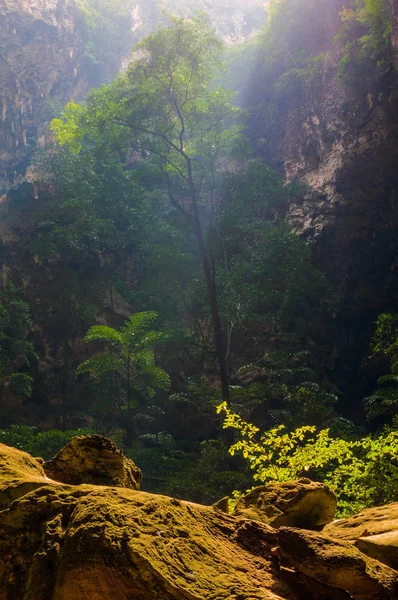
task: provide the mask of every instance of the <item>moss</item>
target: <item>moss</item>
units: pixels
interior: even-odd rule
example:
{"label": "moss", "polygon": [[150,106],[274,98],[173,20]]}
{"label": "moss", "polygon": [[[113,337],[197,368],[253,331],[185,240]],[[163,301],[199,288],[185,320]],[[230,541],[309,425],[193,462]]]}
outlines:
{"label": "moss", "polygon": [[[276,598],[287,600],[314,600],[320,597],[318,592],[311,592],[305,577],[295,577],[292,572],[287,579],[276,563],[270,544],[275,542],[276,531],[260,523],[227,515],[213,508],[130,489],[88,485],[70,486],[43,479],[43,484],[15,500],[8,508],[0,512],[0,600],[102,600],[106,598],[117,600],[197,600],[270,600]],[[323,566],[328,555],[343,568],[350,567],[351,554],[359,553],[354,549],[344,557],[340,551],[345,546],[327,537],[327,543],[316,534],[285,528],[288,549],[302,547],[304,558],[309,547],[311,562]],[[1,446],[0,469],[3,485],[19,485],[42,470],[41,465],[23,452]],[[372,573],[361,576],[365,583],[370,582],[376,592],[386,589],[393,581],[387,567],[379,572],[369,563]],[[322,597],[335,598],[333,589]],[[305,541],[310,534],[314,543]]]}
{"label": "moss", "polygon": [[0,509],[7,507],[14,500],[34,489],[43,485],[46,481],[46,477],[41,463],[36,459],[26,453],[7,446],[0,443]]}

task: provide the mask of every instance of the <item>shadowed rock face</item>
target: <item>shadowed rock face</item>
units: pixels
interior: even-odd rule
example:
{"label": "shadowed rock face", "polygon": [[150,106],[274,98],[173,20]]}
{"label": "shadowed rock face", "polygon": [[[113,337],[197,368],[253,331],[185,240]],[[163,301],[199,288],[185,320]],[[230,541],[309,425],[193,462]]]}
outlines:
{"label": "shadowed rock face", "polygon": [[44,464],[44,470],[50,478],[60,482],[75,485],[84,483],[138,489],[141,481],[141,472],[131,459],[126,458],[113,441],[100,435],[74,437],[51,461]]}
{"label": "shadowed rock face", "polygon": [[398,531],[392,531],[374,536],[365,536],[358,539],[356,545],[359,549],[362,552],[397,570],[398,570]]}
{"label": "shadowed rock face", "polygon": [[[347,3],[343,0],[331,0],[324,3],[324,17],[308,38],[301,41],[313,57],[325,52],[325,60],[314,78],[293,93],[286,92],[278,101],[270,119],[254,113],[253,137],[261,157],[277,169],[290,181],[298,179],[308,186],[308,192],[291,199],[284,213],[298,235],[312,244],[316,264],[334,285],[340,300],[326,328],[326,344],[330,350],[326,365],[328,378],[347,400],[347,417],[363,418],[361,399],[370,393],[369,378],[373,382],[382,371],[360,364],[368,352],[376,318],[381,312],[395,311],[398,297],[398,246],[396,233],[398,224],[398,70],[391,69],[381,75],[369,59],[344,83],[338,73],[341,50],[331,41],[343,26],[339,14]],[[391,0],[392,38],[396,69],[398,65],[398,1]],[[260,104],[273,84],[254,77],[253,92]]]}
{"label": "shadowed rock face", "polygon": [[375,560],[366,557],[352,545],[346,542],[341,542],[323,535],[297,529],[281,527],[278,533],[278,543],[282,557],[287,559],[289,564],[303,574],[308,575],[329,586],[346,590],[354,598],[358,600],[381,600],[387,598],[392,600],[398,598],[398,573]]}
{"label": "shadowed rock face", "polygon": [[0,147],[1,177],[8,176],[12,181],[16,174],[24,174],[29,161],[31,151],[37,141],[42,142],[46,133],[43,124],[52,117],[51,102],[61,106],[72,98],[82,99],[88,86],[83,70],[83,50],[80,32],[76,29],[75,16],[75,4],[73,0],[3,0],[0,4]]}
{"label": "shadowed rock face", "polygon": [[[277,530],[261,522],[227,515],[216,509],[120,487],[63,484],[46,478],[41,462],[18,450],[0,444],[0,497],[12,487],[13,495],[0,511],[0,600],[196,600],[393,600],[398,573],[361,553],[351,543],[341,543],[331,538],[300,529],[284,528]],[[79,447],[80,455],[84,446],[93,457],[95,445],[103,463],[108,459],[114,465],[114,449],[105,438],[93,436],[87,438],[85,447],[80,437],[65,449],[71,457],[71,448]],[[22,488],[26,481],[37,487]]]}

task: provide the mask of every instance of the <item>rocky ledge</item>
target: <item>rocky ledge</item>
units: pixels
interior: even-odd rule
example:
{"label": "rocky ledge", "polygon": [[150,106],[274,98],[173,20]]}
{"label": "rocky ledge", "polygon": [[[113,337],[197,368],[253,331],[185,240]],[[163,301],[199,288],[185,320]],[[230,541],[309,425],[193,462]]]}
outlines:
{"label": "rocky ledge", "polygon": [[[275,484],[268,494],[263,488],[244,502],[236,514],[230,515],[215,507],[208,507],[139,491],[140,470],[109,440],[95,436],[73,440],[49,464],[8,446],[0,445],[0,600],[157,600],[320,600],[325,599],[384,600],[398,598],[398,572],[386,564],[382,554],[375,558],[365,555],[356,540],[388,533],[388,514],[393,515],[389,522],[395,522],[398,505],[383,507],[377,515],[369,514],[369,521],[384,518],[384,526],[366,526],[366,511],[354,521],[346,520],[328,525],[322,533],[296,527],[273,527],[260,519],[262,514],[275,516],[275,511],[266,508],[266,502],[276,502],[276,514],[293,512],[295,521],[300,508],[317,515],[315,522],[324,521],[333,501],[332,494],[307,480],[283,485],[278,495]],[[261,511],[248,519],[239,514],[239,510],[247,509],[254,498]],[[328,506],[324,512],[319,509],[324,500]],[[310,500],[305,503],[306,489]]]}

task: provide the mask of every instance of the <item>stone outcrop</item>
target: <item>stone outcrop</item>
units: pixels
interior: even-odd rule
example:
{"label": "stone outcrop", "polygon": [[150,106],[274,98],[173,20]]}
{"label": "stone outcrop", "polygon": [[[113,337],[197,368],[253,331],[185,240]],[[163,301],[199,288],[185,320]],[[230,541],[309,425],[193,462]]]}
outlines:
{"label": "stone outcrop", "polygon": [[4,509],[15,499],[41,486],[48,481],[41,462],[24,452],[10,448],[0,443],[0,510]]}
{"label": "stone outcrop", "polygon": [[366,509],[353,517],[336,521],[325,527],[324,532],[333,537],[349,541],[355,543],[356,547],[364,553],[395,569],[398,569],[398,503],[393,503],[386,506],[370,509]]}
{"label": "stone outcrop", "polygon": [[342,542],[324,535],[303,530],[283,527],[278,531],[278,545],[282,558],[287,559],[287,564],[305,575],[309,575],[318,581],[331,587],[345,590],[354,598],[361,600],[381,600],[385,598],[393,599],[398,598],[398,572],[383,565],[376,560],[366,557],[350,543]]}
{"label": "stone outcrop", "polygon": [[[335,315],[335,344],[329,358],[328,366],[331,380],[336,383],[352,402],[359,401],[370,391],[366,388],[367,378],[377,376],[377,372],[366,374],[360,362],[368,350],[377,315],[385,311],[394,311],[398,297],[397,274],[397,243],[398,211],[396,199],[398,192],[398,83],[397,70],[390,70],[383,75],[377,74],[371,64],[364,65],[352,80],[348,77],[344,83],[338,75],[338,65],[341,55],[335,47],[328,53],[323,69],[286,115],[284,134],[281,141],[284,171],[288,179],[300,178],[313,191],[289,205],[288,216],[297,233],[314,245],[316,261],[335,286],[341,300]],[[397,5],[395,0],[391,5],[393,42],[396,57],[398,48]]]}
{"label": "stone outcrop", "polygon": [[316,59],[312,68],[295,71],[294,56],[284,77],[269,57],[263,56],[269,70],[255,70],[248,88],[241,91],[243,101],[252,114],[252,135],[259,156],[278,170],[289,181],[300,180],[308,190],[291,198],[282,212],[298,234],[312,245],[315,262],[332,283],[340,299],[319,337],[330,350],[325,361],[326,375],[335,390],[343,395],[350,410],[346,414],[349,418],[361,416],[362,399],[373,391],[372,386],[378,375],[384,374],[384,365],[372,366],[364,365],[377,316],[382,312],[395,312],[398,298],[397,270],[398,174],[396,166],[398,159],[398,15],[397,0],[390,0],[390,15],[392,26],[392,48],[385,48],[386,67],[378,69],[369,54],[360,61],[355,61],[355,51],[346,59],[348,73],[342,78],[341,59],[345,55],[344,42],[335,42],[343,28],[341,13],[348,6],[345,0],[320,0],[311,6],[312,27],[308,26],[309,35],[301,34],[299,50]]}
{"label": "stone outcrop", "polygon": [[126,458],[113,441],[100,435],[74,437],[67,445],[58,452],[54,459],[44,464],[44,471],[51,478],[63,483],[75,485],[84,483],[138,489],[141,481],[141,471],[131,459]]}
{"label": "stone outcrop", "polygon": [[[8,508],[0,512],[0,600],[102,600],[107,597],[116,600],[153,600],[224,599],[299,600],[307,589],[305,581],[291,583],[283,579],[268,544],[263,556],[244,548],[244,533],[237,539],[240,521],[207,507],[129,489],[87,485],[74,486],[42,480],[42,486],[15,499]],[[2,488],[32,476],[43,476],[40,464],[23,453],[3,445],[1,459],[10,466],[0,471]],[[311,594],[304,597],[317,598]]]}
{"label": "stone outcrop", "polygon": [[[0,497],[10,489],[14,491],[0,511],[0,600],[120,600],[321,600],[393,600],[396,596],[398,572],[361,553],[353,544],[302,529],[283,527],[278,530],[259,521],[223,514],[220,510],[128,488],[86,484],[72,485],[47,479],[42,462],[21,451],[0,445]],[[106,471],[105,463],[109,459],[109,471],[115,464],[114,448],[105,439],[95,436],[87,439],[87,452],[94,458],[93,441],[101,458],[101,470]],[[77,469],[78,463],[70,448],[85,447],[80,438],[67,449]],[[26,481],[37,487],[23,488]]]}
{"label": "stone outcrop", "polygon": [[242,43],[260,31],[265,18],[264,4],[262,0],[248,0],[243,4],[238,0],[228,0],[216,2],[210,2],[206,0],[197,0],[193,3],[186,3],[179,0],[156,0],[150,3],[146,0],[131,0],[133,16],[133,31],[141,37],[146,36],[156,29],[158,25],[163,19],[164,10],[169,14],[176,14],[180,16],[189,16],[198,11],[206,11],[217,34],[227,45]]}
{"label": "stone outcrop", "polygon": [[392,43],[395,55],[395,67],[398,68],[398,0],[390,0],[389,5],[390,3],[390,11],[392,22]]}
{"label": "stone outcrop", "polygon": [[374,536],[365,536],[358,539],[356,545],[360,551],[373,558],[397,570],[398,570],[398,531],[392,531]]}
{"label": "stone outcrop", "polygon": [[337,520],[329,524],[323,529],[323,533],[342,540],[351,541],[357,541],[360,537],[377,535],[393,531],[398,531],[398,503],[393,503],[388,505],[380,507],[365,509],[360,513],[352,517]]}
{"label": "stone outcrop", "polygon": [[298,480],[285,483],[275,483],[258,487],[239,499],[234,514],[251,519],[260,520],[274,527],[289,526],[311,529],[321,527],[332,521],[336,510],[337,502],[335,494],[325,485],[303,478]]}

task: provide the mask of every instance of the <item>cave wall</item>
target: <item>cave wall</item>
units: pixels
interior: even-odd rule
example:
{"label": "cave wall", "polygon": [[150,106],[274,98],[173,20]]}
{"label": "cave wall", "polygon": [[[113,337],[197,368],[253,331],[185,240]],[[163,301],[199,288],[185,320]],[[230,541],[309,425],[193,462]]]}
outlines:
{"label": "cave wall", "polygon": [[398,168],[398,125],[397,116],[398,100],[395,75],[387,77],[380,87],[366,86],[361,90],[342,89],[341,84],[335,77],[325,78],[323,86],[313,91],[312,97],[292,114],[286,131],[285,162],[286,175],[290,179],[297,177],[310,186],[312,191],[290,205],[288,216],[296,231],[314,245],[316,263],[334,284],[339,298],[335,319],[336,330],[334,356],[330,366],[338,382],[345,383],[355,373],[359,396],[366,393],[367,370],[361,375],[376,317],[380,312],[396,310],[398,295]]}
{"label": "cave wall", "polygon": [[[366,362],[376,317],[383,311],[396,311],[398,302],[398,80],[397,72],[398,40],[398,4],[395,0],[391,4],[392,32],[395,66],[381,75],[370,63],[345,81],[337,74],[341,53],[337,45],[330,45],[323,67],[287,108],[279,106],[279,121],[272,133],[265,157],[285,174],[287,181],[298,180],[307,185],[307,191],[290,200],[287,217],[297,233],[313,245],[316,264],[334,285],[339,299],[330,324],[331,337],[330,358],[327,367],[330,379],[343,394],[343,401],[354,406],[361,412],[361,400],[372,388],[381,372]],[[338,0],[330,6],[336,18],[329,18],[330,40],[341,27],[338,16],[344,3]],[[324,51],[326,47],[320,47],[313,53]]]}
{"label": "cave wall", "polygon": [[81,100],[87,90],[87,80],[83,68],[83,46],[80,32],[76,25],[75,5],[73,0],[1,0],[0,8],[0,177],[14,181],[18,175],[24,175],[29,162],[31,152],[37,142],[44,143],[46,129],[44,125],[53,115],[54,105],[62,106],[72,98]]}

